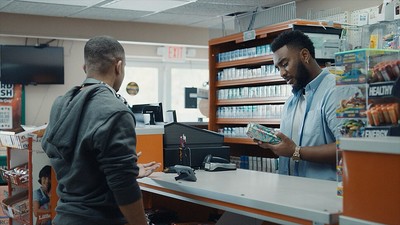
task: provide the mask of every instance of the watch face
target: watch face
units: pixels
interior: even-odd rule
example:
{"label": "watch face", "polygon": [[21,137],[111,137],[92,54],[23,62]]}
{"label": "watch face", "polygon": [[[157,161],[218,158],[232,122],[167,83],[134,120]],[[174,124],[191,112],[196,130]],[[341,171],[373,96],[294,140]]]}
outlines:
{"label": "watch face", "polygon": [[299,161],[300,160],[300,156],[298,155],[293,155],[292,158],[294,161]]}
{"label": "watch face", "polygon": [[300,147],[296,147],[295,151],[292,156],[292,160],[297,161],[299,161],[301,159],[300,156]]}

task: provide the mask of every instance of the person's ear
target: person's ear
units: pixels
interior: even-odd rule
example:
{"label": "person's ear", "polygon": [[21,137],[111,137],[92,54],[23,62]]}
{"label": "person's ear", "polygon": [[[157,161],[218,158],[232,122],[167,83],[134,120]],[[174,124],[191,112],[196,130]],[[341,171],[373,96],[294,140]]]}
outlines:
{"label": "person's ear", "polygon": [[121,74],[122,73],[123,61],[122,60],[118,60],[118,61],[115,67],[115,71],[117,75]]}
{"label": "person's ear", "polygon": [[300,57],[303,63],[308,64],[309,64],[311,56],[309,51],[307,50],[309,49],[303,48],[300,52]]}

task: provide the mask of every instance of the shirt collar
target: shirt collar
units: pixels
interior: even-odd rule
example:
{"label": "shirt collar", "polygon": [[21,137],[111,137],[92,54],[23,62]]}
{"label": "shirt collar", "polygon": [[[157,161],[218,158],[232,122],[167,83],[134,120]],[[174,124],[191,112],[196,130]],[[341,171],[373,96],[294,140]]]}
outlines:
{"label": "shirt collar", "polygon": [[328,69],[322,69],[321,73],[310,82],[306,85],[305,90],[306,93],[310,91],[315,92],[315,91],[319,86],[320,84],[323,80],[326,75],[330,73],[329,72]]}

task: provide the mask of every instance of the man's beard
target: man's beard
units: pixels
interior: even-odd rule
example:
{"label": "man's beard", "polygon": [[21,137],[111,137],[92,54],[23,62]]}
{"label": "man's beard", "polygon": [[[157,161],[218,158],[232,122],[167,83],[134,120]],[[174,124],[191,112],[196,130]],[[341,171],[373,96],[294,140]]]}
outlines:
{"label": "man's beard", "polygon": [[294,86],[294,89],[299,90],[303,88],[309,83],[310,75],[303,63],[299,62],[297,66],[297,72],[295,76],[296,82]]}

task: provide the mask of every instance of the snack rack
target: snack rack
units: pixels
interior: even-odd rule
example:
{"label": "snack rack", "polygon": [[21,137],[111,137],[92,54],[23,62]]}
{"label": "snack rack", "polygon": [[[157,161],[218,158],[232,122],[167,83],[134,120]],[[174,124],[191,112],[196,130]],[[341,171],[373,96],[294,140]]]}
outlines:
{"label": "snack rack", "polygon": [[[349,99],[344,99],[340,101],[340,106],[337,110],[337,117],[342,119],[341,137],[348,138],[373,137],[400,136],[399,118],[400,104],[400,51],[391,49],[359,49],[351,51],[341,52],[335,54],[335,71],[337,75],[336,84],[357,87],[361,90],[358,94]],[[337,164],[338,196],[343,196],[343,188],[342,184],[343,168],[341,156],[342,151],[339,147],[340,141],[338,138],[337,145]]]}
{"label": "snack rack", "polygon": [[[7,147],[7,170],[1,168],[1,175],[8,184],[8,197],[1,202],[2,209],[5,214],[9,216],[10,219],[9,224],[33,225],[33,218],[31,210],[33,208],[32,197],[32,143],[33,141],[32,136],[23,141],[26,148],[17,148],[8,146],[3,141],[2,144]],[[22,147],[22,143],[20,143]]]}

